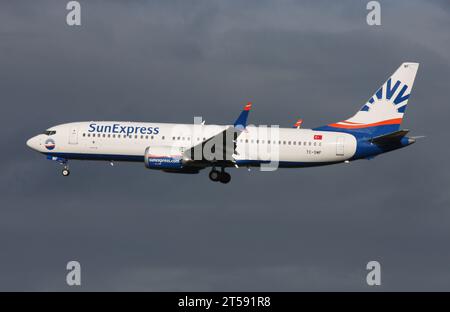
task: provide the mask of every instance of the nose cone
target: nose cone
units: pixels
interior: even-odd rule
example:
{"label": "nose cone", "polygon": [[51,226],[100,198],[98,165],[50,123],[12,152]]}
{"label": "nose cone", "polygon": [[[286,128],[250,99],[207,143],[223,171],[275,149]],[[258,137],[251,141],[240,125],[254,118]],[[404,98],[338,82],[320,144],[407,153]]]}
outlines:
{"label": "nose cone", "polygon": [[28,140],[27,141],[26,143],[28,147],[34,150],[38,151],[39,149],[39,143],[37,137],[33,137]]}

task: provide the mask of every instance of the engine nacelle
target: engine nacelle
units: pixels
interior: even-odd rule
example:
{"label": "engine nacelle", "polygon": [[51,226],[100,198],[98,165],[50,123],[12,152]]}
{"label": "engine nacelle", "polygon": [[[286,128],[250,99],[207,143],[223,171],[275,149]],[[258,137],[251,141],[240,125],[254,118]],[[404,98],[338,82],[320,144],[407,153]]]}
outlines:
{"label": "engine nacelle", "polygon": [[152,169],[183,169],[184,165],[183,153],[181,148],[172,147],[166,146],[150,146],[146,148],[145,153],[144,161],[147,168]]}

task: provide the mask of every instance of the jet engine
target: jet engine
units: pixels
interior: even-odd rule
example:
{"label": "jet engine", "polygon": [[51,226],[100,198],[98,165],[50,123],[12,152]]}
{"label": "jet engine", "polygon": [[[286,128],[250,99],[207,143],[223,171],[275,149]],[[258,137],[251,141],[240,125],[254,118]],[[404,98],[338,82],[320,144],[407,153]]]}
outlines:
{"label": "jet engine", "polygon": [[184,159],[183,153],[182,149],[177,147],[163,146],[150,146],[146,148],[145,153],[144,160],[146,168],[151,169],[174,170],[178,170],[183,169],[186,159]]}

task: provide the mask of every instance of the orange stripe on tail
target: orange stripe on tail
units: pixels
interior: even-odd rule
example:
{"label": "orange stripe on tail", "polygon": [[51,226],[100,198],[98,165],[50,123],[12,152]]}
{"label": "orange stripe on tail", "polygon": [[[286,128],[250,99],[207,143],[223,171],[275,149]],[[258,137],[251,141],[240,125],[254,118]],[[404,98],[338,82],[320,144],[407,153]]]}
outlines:
{"label": "orange stripe on tail", "polygon": [[[402,118],[395,118],[397,119],[392,119],[374,123],[369,124],[349,125],[345,125],[337,123],[331,124],[328,125],[331,127],[348,129],[352,129],[365,128],[377,126],[386,125],[399,124],[402,122]],[[347,121],[342,121],[345,122]]]}

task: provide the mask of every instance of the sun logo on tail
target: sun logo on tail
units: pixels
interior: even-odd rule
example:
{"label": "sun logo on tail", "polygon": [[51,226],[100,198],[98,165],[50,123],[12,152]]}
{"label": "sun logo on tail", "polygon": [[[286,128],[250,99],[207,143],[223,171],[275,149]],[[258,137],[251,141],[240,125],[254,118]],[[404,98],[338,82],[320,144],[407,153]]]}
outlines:
{"label": "sun logo on tail", "polygon": [[[400,86],[402,82],[398,81],[392,86],[392,79],[389,79],[386,84],[381,87],[369,100],[366,105],[365,104],[360,111],[364,111],[368,112],[374,109],[384,107],[383,111],[385,111],[387,108],[394,109],[399,113],[403,114],[405,112],[406,108],[407,101],[410,95],[405,93],[409,87],[405,84],[397,94],[396,93]],[[394,93],[396,95],[394,99]]]}
{"label": "sun logo on tail", "polygon": [[406,94],[409,85],[403,84],[398,79],[393,85],[391,77],[383,86],[379,88],[376,92],[362,108],[352,117],[347,120],[329,125],[335,127],[352,129],[391,124],[400,124],[402,120],[410,94]]}

